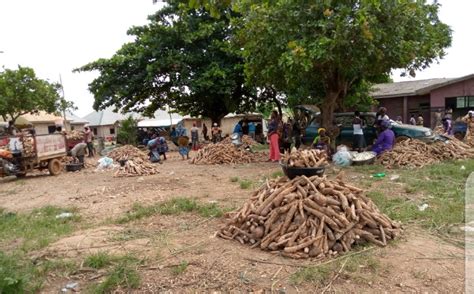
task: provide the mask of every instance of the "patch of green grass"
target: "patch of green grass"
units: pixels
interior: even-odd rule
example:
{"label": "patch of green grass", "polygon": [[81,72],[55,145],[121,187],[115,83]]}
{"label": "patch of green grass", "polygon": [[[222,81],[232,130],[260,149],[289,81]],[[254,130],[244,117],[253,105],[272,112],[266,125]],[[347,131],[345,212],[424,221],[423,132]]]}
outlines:
{"label": "patch of green grass", "polygon": [[35,261],[20,252],[10,254],[0,251],[0,293],[34,293],[39,292],[48,275],[53,274],[64,277],[68,276],[77,266],[76,264],[70,261],[60,260]]}
{"label": "patch of green grass", "polygon": [[[61,236],[71,233],[74,229],[74,225],[80,218],[74,209],[66,209],[50,206],[34,210],[30,213],[15,213],[4,210],[0,210],[0,244],[7,244],[12,241],[19,241],[21,245],[17,248],[27,251],[43,248],[52,242],[56,240]],[[56,218],[56,216],[64,212],[74,213],[72,217],[64,218]]]}
{"label": "patch of green grass", "polygon": [[[416,201],[399,198],[390,198],[386,197],[380,192],[371,192],[369,195],[379,207],[384,212],[393,218],[403,222],[414,221],[419,221],[425,228],[438,230],[441,228],[446,228],[450,225],[464,223],[465,219],[465,184],[471,170],[474,170],[474,160],[465,160],[467,161],[446,162],[438,164],[430,165],[420,169],[408,170],[398,170],[402,174],[399,182],[406,183],[404,189],[406,193],[419,196]],[[429,205],[425,211],[418,211],[418,206],[425,203]],[[464,165],[465,169],[460,168]]]}
{"label": "patch of green grass", "polygon": [[290,276],[290,282],[294,284],[311,283],[321,285],[327,284],[327,283],[337,272],[341,271],[342,274],[348,276],[352,279],[358,280],[362,280],[363,275],[367,275],[377,274],[380,264],[379,260],[370,253],[361,253],[363,254],[350,255],[326,264],[319,265],[301,268]]}
{"label": "patch of green grass", "polygon": [[250,180],[244,179],[239,181],[240,187],[242,189],[248,189],[252,187],[253,186],[253,182]]}
{"label": "patch of green grass", "polygon": [[239,177],[231,177],[230,180],[230,182],[238,182],[239,181]]}
{"label": "patch of green grass", "polygon": [[106,252],[98,252],[87,256],[84,261],[84,265],[87,267],[95,268],[96,269],[100,269],[110,265],[113,261],[113,256]]}
{"label": "patch of green grass", "polygon": [[306,283],[322,284],[326,282],[332,275],[335,270],[333,263],[328,265],[309,267],[305,267],[297,271],[290,276],[290,283],[297,285],[299,284]]}
{"label": "patch of green grass", "polygon": [[128,228],[124,230],[119,232],[114,233],[114,234],[107,239],[114,242],[119,241],[121,242],[126,241],[135,240],[137,239],[153,237],[153,234],[144,230],[140,229],[132,228]]}
{"label": "patch of green grass", "polygon": [[271,178],[273,179],[284,176],[284,175],[283,171],[279,170],[279,171],[274,172],[271,174]]}
{"label": "patch of green grass", "polygon": [[186,271],[186,270],[188,266],[189,265],[187,261],[182,261],[180,264],[175,266],[171,267],[171,272],[175,275],[179,275]]}
{"label": "patch of green grass", "polygon": [[257,144],[253,146],[252,145],[252,150],[255,151],[267,151],[269,148],[268,144]]}
{"label": "patch of green grass", "polygon": [[204,217],[218,217],[222,216],[225,210],[221,208],[215,203],[210,203],[206,204],[200,203],[195,199],[179,197],[167,201],[146,206],[136,203],[133,205],[131,211],[127,212],[125,216],[121,217],[116,221],[119,223],[124,223],[148,217],[156,214],[167,215],[178,215],[184,212],[195,212]]}
{"label": "patch of green grass", "polygon": [[140,285],[140,277],[138,272],[135,267],[129,264],[125,263],[120,263],[113,267],[106,277],[104,281],[98,284],[92,286],[91,291],[93,293],[110,293],[116,288],[120,286],[126,289],[137,289]]}

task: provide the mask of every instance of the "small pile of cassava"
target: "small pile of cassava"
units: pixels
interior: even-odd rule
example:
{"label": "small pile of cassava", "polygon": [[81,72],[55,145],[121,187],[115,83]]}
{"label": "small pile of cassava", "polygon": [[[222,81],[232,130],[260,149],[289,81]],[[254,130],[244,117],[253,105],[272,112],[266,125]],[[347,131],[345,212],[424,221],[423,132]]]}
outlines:
{"label": "small pile of cassava", "polygon": [[124,145],[124,146],[113,149],[107,156],[118,162],[122,162],[118,170],[114,174],[115,177],[127,177],[140,176],[151,175],[159,173],[159,171],[156,164],[151,163],[146,153],[143,152],[139,149],[131,145]]}
{"label": "small pile of cassava", "polygon": [[287,165],[291,167],[320,167],[324,166],[328,164],[326,152],[321,150],[315,149],[297,150],[294,146],[290,153],[285,153],[282,158],[282,162]]}
{"label": "small pile of cassava", "polygon": [[207,145],[198,151],[196,155],[192,158],[191,163],[194,164],[212,165],[213,164],[239,164],[257,162],[262,162],[267,160],[267,154],[262,152],[251,152],[247,150],[243,147],[235,147],[233,144],[222,141],[222,142]]}
{"label": "small pile of cassava", "polygon": [[394,239],[401,231],[400,225],[381,213],[372,201],[364,195],[363,190],[345,183],[341,179],[331,180],[326,177],[314,177],[298,176],[291,180],[284,177],[268,182],[255,192],[239,211],[228,214],[227,223],[218,231],[217,235],[225,239],[236,240],[243,244],[248,244],[253,248],[257,247],[274,253],[293,258],[307,258],[312,257],[319,258],[335,255],[342,252],[348,252],[354,244],[368,242],[381,246],[385,246],[388,240]]}
{"label": "small pile of cassava", "polygon": [[71,130],[73,131],[66,132],[66,136],[67,140],[80,140],[84,139],[84,132],[77,130]]}
{"label": "small pile of cassava", "polygon": [[[260,144],[257,142],[251,137],[247,135],[243,135],[241,139],[242,143],[245,145],[252,146]],[[232,142],[231,138],[230,137],[226,137],[220,142],[226,144],[231,144]]]}
{"label": "small pile of cassava", "polygon": [[385,152],[379,157],[378,162],[388,168],[401,167],[418,168],[445,160],[452,160],[474,158],[474,149],[462,142],[454,138],[446,142],[438,141],[428,144],[416,139],[408,139],[398,143],[395,146],[391,151]]}

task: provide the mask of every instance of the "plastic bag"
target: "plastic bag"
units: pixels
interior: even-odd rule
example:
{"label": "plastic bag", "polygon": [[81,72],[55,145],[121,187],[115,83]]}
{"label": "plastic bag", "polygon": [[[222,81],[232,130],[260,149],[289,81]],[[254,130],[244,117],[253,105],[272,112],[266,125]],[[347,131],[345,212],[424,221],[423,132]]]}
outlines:
{"label": "plastic bag", "polygon": [[337,152],[333,155],[332,159],[335,165],[342,166],[350,166],[352,163],[352,158],[351,153],[347,150],[347,146],[346,148],[342,148]]}
{"label": "plastic bag", "polygon": [[106,169],[115,167],[114,166],[113,163],[113,159],[108,157],[103,157],[98,160],[99,165],[97,167],[98,170]]}

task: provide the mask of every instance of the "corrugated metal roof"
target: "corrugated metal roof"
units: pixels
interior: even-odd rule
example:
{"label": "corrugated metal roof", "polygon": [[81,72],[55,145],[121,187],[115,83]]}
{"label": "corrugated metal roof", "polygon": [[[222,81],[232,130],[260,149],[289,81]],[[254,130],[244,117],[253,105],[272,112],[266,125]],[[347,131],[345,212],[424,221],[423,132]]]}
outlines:
{"label": "corrugated metal roof", "polygon": [[29,122],[32,123],[53,123],[57,121],[61,121],[64,119],[60,116],[58,116],[54,114],[50,114],[43,111],[40,111],[36,114],[29,113],[21,116],[23,118]]}
{"label": "corrugated metal roof", "polygon": [[85,119],[79,117],[74,114],[69,112],[70,113],[66,113],[66,117],[67,121],[71,124],[89,124],[89,121]]}
{"label": "corrugated metal roof", "polygon": [[[454,79],[442,78],[437,78],[433,79],[421,80],[413,81],[409,81],[392,83],[378,84],[373,86],[371,93],[374,98],[388,98],[393,97],[408,96],[421,95],[429,93],[429,89],[431,89],[436,86],[447,82]],[[428,91],[423,91],[424,89],[428,89]]]}
{"label": "corrugated metal roof", "polygon": [[[99,126],[112,125],[119,121],[125,120],[127,118],[131,115],[135,119],[140,120],[145,119],[149,119],[139,114],[134,112],[126,113],[128,114],[117,113],[112,110],[115,109],[111,107],[99,112],[94,111],[83,118],[88,121],[90,126]],[[154,115],[151,119],[162,120],[168,120],[169,122],[170,117],[170,113],[166,111],[162,110],[157,110]],[[183,118],[180,115],[175,113],[171,113],[171,118],[174,120],[179,120]]]}

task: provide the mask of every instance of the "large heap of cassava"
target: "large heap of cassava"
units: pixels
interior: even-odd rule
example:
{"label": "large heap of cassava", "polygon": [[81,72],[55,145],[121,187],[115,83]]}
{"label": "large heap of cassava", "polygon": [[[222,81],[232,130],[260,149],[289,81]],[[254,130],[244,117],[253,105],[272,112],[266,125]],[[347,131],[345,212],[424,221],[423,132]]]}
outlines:
{"label": "large heap of cassava", "polygon": [[368,242],[385,247],[388,240],[394,239],[401,231],[400,225],[381,213],[374,203],[364,194],[363,190],[346,183],[341,179],[331,180],[326,177],[314,177],[299,176],[291,180],[285,177],[265,183],[246,201],[241,209],[229,214],[226,224],[218,231],[217,235],[225,239],[233,240],[292,258],[305,258],[314,257],[319,258],[349,251],[354,244]]}
{"label": "large heap of cassava", "polygon": [[131,145],[126,145],[114,149],[107,155],[115,161],[124,163],[114,174],[115,177],[127,177],[138,176],[151,175],[159,173],[157,165],[150,162],[147,154],[143,152],[137,148]]}
{"label": "large heap of cassava", "polygon": [[401,167],[407,167],[416,168],[446,160],[450,160],[474,158],[474,149],[468,145],[454,138],[446,142],[438,141],[428,144],[416,139],[408,139],[398,143],[394,147],[391,151],[384,152],[378,159],[380,163],[388,168]]}
{"label": "large heap of cassava", "polygon": [[243,145],[241,147],[237,147],[232,144],[230,138],[226,138],[220,142],[213,144],[208,144],[198,151],[191,161],[192,164],[205,164],[209,165],[214,164],[239,164],[257,162],[262,162],[267,160],[267,154],[263,152],[251,152],[245,147],[259,144],[248,136],[244,135],[242,138]]}

